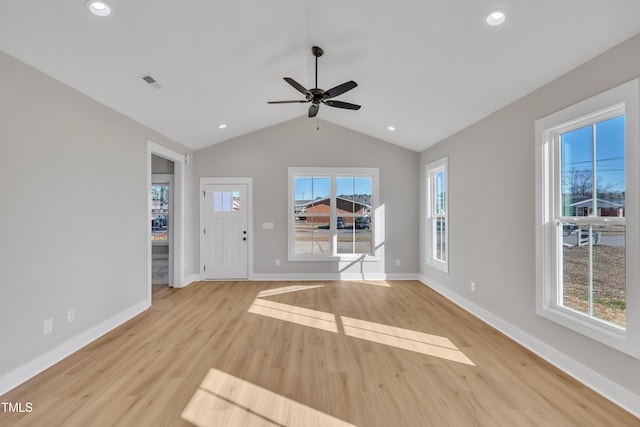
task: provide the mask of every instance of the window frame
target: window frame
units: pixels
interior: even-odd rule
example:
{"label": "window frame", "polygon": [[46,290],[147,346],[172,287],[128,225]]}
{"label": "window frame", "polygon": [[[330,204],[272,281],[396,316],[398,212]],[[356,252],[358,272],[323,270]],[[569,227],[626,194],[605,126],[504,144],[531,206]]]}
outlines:
{"label": "window frame", "polygon": [[[449,196],[448,156],[442,158],[425,165],[425,176],[426,226],[425,240],[426,244],[426,256],[425,263],[428,265],[448,274],[449,254]],[[444,205],[444,215],[436,214],[436,184],[435,175],[440,172],[444,172],[444,192],[445,196]],[[437,233],[436,228],[437,220],[441,218],[444,219],[445,228],[444,232],[445,254],[444,260],[436,258]]]}
{"label": "window frame", "polygon": [[[640,268],[635,260],[640,256],[640,196],[640,177],[637,166],[640,162],[640,91],[639,78],[626,83],[565,108],[535,121],[536,152],[535,157],[536,187],[535,191],[536,207],[536,314],[634,357],[640,358],[640,287],[638,283]],[[561,287],[560,246],[563,222],[584,224],[613,223],[623,223],[626,229],[626,329],[563,306],[559,302]],[[592,216],[586,217],[568,217],[562,215],[561,160],[559,138],[561,134],[620,115],[622,113],[625,117],[625,218],[621,219]]]}
{"label": "window frame", "polygon": [[[373,262],[380,261],[380,252],[378,239],[384,236],[384,225],[378,209],[379,205],[379,168],[351,167],[288,167],[288,219],[287,223],[288,233],[288,261],[344,261],[348,262],[359,261]],[[295,178],[300,176],[326,177],[330,179],[330,197],[332,201],[329,214],[330,220],[330,243],[331,253],[326,255],[318,254],[295,254],[295,193]],[[372,250],[372,254],[350,254],[337,252],[337,216],[357,217],[362,215],[343,215],[336,212],[337,205],[336,200],[336,179],[345,177],[364,177],[371,178],[372,184],[370,223]],[[315,216],[327,216],[319,214]]]}

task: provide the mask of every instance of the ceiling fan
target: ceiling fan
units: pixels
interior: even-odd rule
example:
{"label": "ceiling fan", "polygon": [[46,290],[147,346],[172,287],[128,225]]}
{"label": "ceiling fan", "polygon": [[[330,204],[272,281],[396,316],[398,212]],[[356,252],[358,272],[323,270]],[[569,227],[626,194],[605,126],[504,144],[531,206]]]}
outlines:
{"label": "ceiling fan", "polygon": [[295,103],[312,103],[307,114],[311,118],[317,115],[321,103],[332,107],[345,109],[356,110],[361,109],[360,105],[350,103],[331,99],[340,95],[356,87],[357,83],[353,81],[349,81],[326,91],[322,89],[318,88],[318,57],[322,56],[324,52],[319,46],[312,46],[312,52],[315,57],[315,88],[307,89],[290,77],[284,77],[284,80],[305,96],[306,100],[267,101],[270,104]]}

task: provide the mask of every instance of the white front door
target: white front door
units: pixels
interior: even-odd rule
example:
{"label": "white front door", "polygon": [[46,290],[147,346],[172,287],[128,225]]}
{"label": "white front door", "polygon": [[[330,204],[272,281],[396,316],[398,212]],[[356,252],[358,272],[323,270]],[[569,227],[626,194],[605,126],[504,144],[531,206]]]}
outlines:
{"label": "white front door", "polygon": [[204,279],[248,279],[248,205],[247,200],[248,188],[247,184],[205,184],[204,189],[204,213],[205,217],[204,236]]}

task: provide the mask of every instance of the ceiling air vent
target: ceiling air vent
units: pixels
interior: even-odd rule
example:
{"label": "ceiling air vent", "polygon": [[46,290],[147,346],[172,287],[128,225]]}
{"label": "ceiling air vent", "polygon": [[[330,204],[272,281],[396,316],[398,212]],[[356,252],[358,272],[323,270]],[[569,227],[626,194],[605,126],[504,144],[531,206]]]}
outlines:
{"label": "ceiling air vent", "polygon": [[144,81],[156,89],[161,89],[162,87],[154,78],[149,75],[146,75],[141,78],[144,80]]}

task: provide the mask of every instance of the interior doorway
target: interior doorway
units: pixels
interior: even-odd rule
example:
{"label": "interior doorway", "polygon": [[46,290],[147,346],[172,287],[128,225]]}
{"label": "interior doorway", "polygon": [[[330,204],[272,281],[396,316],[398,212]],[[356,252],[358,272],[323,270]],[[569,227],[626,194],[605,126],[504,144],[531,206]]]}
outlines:
{"label": "interior doorway", "polygon": [[[168,240],[166,250],[168,285],[177,288],[183,287],[185,283],[184,246],[184,230],[185,194],[184,190],[186,165],[188,159],[185,155],[148,140],[147,147],[147,200],[146,227],[148,235],[147,278],[147,297],[150,306],[152,304],[153,262],[154,246],[161,247],[163,245],[153,244],[154,230],[158,231],[157,235],[161,235],[164,222],[163,215],[160,211],[153,213],[154,205],[152,186],[154,179],[154,158],[157,166],[159,162],[168,165],[173,164],[173,174],[167,173],[155,175],[171,175],[171,179],[162,179],[162,181],[169,182],[168,195],[169,211],[166,219]],[[167,170],[155,169],[159,172],[167,172]],[[160,203],[157,203],[157,209],[161,208]],[[153,218],[157,221],[154,228]]]}

